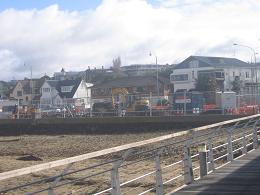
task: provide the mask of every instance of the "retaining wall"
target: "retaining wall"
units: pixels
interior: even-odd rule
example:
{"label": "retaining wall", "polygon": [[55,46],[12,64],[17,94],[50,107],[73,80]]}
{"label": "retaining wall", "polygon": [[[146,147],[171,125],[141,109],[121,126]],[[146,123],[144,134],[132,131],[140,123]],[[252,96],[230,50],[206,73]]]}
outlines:
{"label": "retaining wall", "polygon": [[201,126],[241,117],[242,116],[226,115],[201,115],[197,116],[180,116],[158,117],[118,117],[96,118],[65,118],[67,119],[60,118],[38,119],[18,119],[20,120],[12,119],[0,119],[0,136],[6,136],[26,134],[33,134],[37,135],[44,134],[48,134],[52,135],[59,134],[93,134],[116,133],[127,133],[131,132],[135,133],[147,131],[152,131],[168,129],[179,129],[195,127]]}

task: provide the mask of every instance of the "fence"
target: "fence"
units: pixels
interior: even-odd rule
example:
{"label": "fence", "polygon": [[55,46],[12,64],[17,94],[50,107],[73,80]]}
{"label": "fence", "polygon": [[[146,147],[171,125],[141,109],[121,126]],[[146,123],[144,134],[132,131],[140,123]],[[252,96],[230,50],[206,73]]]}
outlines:
{"label": "fence", "polygon": [[[212,91],[202,92],[197,92],[194,91],[190,92],[176,92],[167,96],[156,96],[153,94],[120,94],[115,96],[111,96],[95,98],[88,98],[66,99],[60,102],[51,101],[48,103],[35,100],[29,105],[37,109],[39,116],[44,117],[58,117],[62,118],[83,117],[108,117],[143,116],[168,116],[177,115],[210,114],[232,114],[247,115],[259,113],[260,98],[260,94],[249,94],[243,93],[237,94],[234,92],[224,92],[226,93]],[[18,113],[16,112],[14,117],[18,118],[32,118],[33,113],[28,108],[24,109],[21,105]]]}
{"label": "fence", "polygon": [[192,129],[147,140],[81,155],[51,162],[11,171],[0,173],[0,186],[5,187],[0,189],[0,193],[31,194],[41,194],[45,192],[49,194],[112,194],[116,195],[125,194],[157,194],[159,195],[172,192],[183,185],[191,183],[197,179],[213,172],[217,169],[258,147],[258,137],[260,121],[260,114],[227,121]]}

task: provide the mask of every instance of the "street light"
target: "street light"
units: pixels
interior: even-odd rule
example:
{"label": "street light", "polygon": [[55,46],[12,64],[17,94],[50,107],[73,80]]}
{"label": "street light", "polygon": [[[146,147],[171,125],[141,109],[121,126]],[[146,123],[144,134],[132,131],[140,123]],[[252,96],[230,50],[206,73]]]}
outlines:
{"label": "street light", "polygon": [[256,54],[255,50],[251,47],[248,46],[235,43],[232,45],[236,46],[245,47],[249,49],[253,52],[254,58],[254,64],[256,64]]}
{"label": "street light", "polygon": [[[153,56],[155,56],[155,62],[157,71],[155,72],[157,72],[156,76],[156,80],[157,94],[157,98],[159,98],[159,90],[158,77],[158,59],[156,55]],[[149,55],[152,56],[154,55],[152,54],[151,51]]]}
{"label": "street light", "polygon": [[[256,94],[257,96],[255,97],[258,97],[258,77],[256,65],[256,56],[257,52],[256,54],[255,49],[249,46],[245,45],[237,44],[238,43],[233,43],[234,46],[238,46],[243,47],[250,49],[253,53],[254,57],[255,73],[256,81]],[[255,100],[256,102],[256,99]]]}

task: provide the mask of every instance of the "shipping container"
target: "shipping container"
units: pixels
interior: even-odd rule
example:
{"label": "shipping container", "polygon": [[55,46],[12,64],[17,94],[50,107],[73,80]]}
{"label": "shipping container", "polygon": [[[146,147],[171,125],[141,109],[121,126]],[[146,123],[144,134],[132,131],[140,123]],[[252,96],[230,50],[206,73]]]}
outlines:
{"label": "shipping container", "polygon": [[177,92],[173,94],[173,108],[176,113],[180,113],[195,114],[201,113],[203,111],[203,107],[205,100],[203,96],[203,93],[195,91],[191,91],[193,92]]}

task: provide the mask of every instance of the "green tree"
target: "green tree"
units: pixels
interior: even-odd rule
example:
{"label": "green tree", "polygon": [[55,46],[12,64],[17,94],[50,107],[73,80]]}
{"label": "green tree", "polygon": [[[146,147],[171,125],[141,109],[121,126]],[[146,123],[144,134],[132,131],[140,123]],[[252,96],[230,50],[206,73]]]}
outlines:
{"label": "green tree", "polygon": [[242,83],[242,82],[239,77],[235,77],[234,81],[232,81],[231,85],[232,83],[232,91],[237,92],[235,93],[239,93],[241,89]]}
{"label": "green tree", "polygon": [[206,104],[214,104],[216,100],[215,93],[215,92],[218,88],[217,82],[215,76],[216,75],[210,74],[200,74],[197,79],[195,89],[198,91],[203,92]]}
{"label": "green tree", "polygon": [[197,80],[196,82],[195,89],[198,91],[204,92],[207,91],[216,91],[217,87],[217,83],[216,79],[213,75],[209,74],[203,74],[199,75]]}

